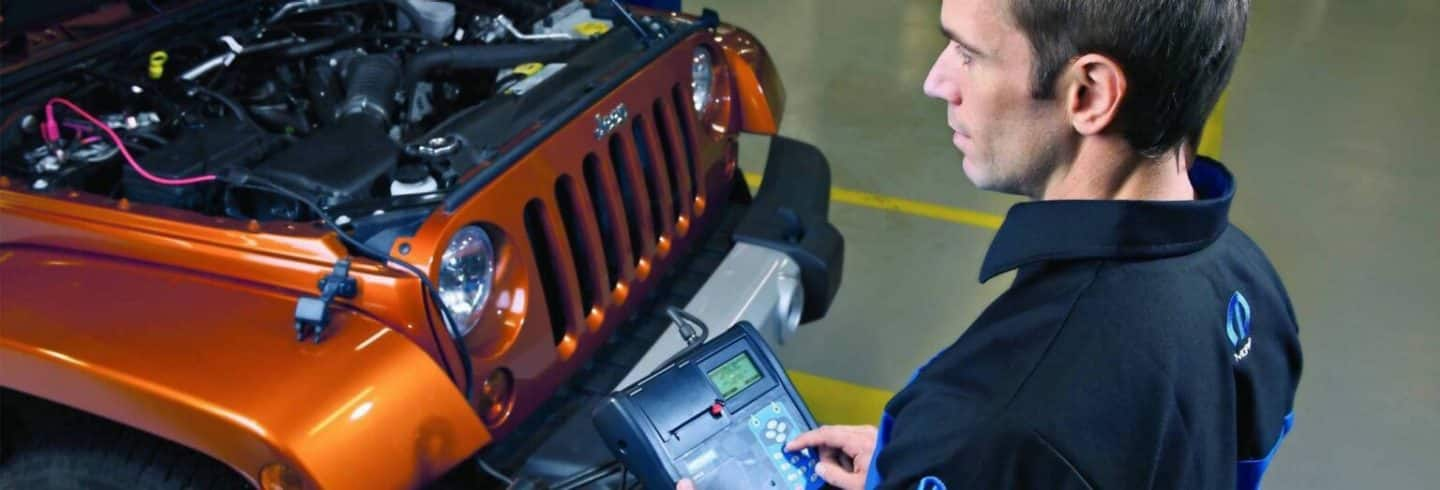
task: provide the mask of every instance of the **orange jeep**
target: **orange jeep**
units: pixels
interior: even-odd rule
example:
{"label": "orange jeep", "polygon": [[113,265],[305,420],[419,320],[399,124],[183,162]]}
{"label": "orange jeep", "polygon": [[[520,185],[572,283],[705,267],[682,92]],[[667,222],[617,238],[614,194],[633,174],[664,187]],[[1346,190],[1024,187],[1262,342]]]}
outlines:
{"label": "orange jeep", "polygon": [[207,488],[396,488],[466,482],[482,467],[515,470],[588,402],[657,365],[679,342],[666,308],[675,306],[721,328],[744,319],[783,341],[800,322],[824,316],[840,281],[843,240],[827,221],[829,173],[823,154],[807,144],[774,136],[762,187],[752,196],[737,168],[738,132],[777,134],[785,95],[771,58],[752,34],[719,22],[713,11],[695,17],[600,1],[435,0],[52,0],[3,3],[0,111],[0,487]]}

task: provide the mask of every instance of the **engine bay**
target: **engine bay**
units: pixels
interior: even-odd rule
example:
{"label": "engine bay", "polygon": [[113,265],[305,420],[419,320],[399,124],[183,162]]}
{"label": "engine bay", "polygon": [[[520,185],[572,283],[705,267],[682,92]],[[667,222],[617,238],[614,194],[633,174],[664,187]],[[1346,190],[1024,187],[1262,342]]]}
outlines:
{"label": "engine bay", "polygon": [[[515,113],[525,96],[552,77],[563,78],[575,57],[619,28],[664,30],[659,22],[627,23],[627,13],[611,2],[489,0],[447,2],[430,0],[296,0],[225,5],[226,12],[200,24],[181,24],[136,43],[107,47],[103,55],[88,57],[6,96],[0,174],[24,179],[33,191],[72,189],[109,197],[240,219],[300,221],[316,217],[297,196],[325,208],[366,206],[380,212],[396,200],[440,197],[483,157],[481,142],[455,134],[496,133],[496,117],[478,124],[475,113]],[[285,187],[296,196],[236,183],[224,176],[239,172]],[[469,130],[442,131],[445,126]]]}

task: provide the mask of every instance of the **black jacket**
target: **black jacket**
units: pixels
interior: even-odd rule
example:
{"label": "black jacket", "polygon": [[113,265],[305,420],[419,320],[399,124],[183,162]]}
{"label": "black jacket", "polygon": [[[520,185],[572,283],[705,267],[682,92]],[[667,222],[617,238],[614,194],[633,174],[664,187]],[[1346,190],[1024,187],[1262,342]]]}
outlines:
{"label": "black jacket", "polygon": [[869,484],[882,488],[999,489],[1003,488],[1208,489],[1257,488],[1262,472],[1292,423],[1292,406],[1302,366],[1295,315],[1278,274],[1255,243],[1227,220],[1227,212],[1234,193],[1233,178],[1220,164],[1201,157],[1190,174],[1199,199],[1179,202],[1095,201],[1047,201],[1018,204],[1010,210],[982,265],[981,281],[1018,267],[1014,282],[955,343],[937,354],[887,406]]}

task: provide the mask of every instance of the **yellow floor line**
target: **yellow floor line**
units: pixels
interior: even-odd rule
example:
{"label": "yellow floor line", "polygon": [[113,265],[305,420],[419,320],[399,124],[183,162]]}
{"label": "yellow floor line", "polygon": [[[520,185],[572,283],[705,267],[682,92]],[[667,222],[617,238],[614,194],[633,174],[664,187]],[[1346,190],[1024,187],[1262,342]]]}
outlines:
{"label": "yellow floor line", "polygon": [[894,394],[888,391],[872,387],[855,384],[826,377],[793,370],[786,371],[812,413],[820,424],[869,425],[878,424],[885,405]]}
{"label": "yellow floor line", "polygon": [[[875,194],[836,187],[831,188],[831,201],[919,216],[989,229],[998,229],[1003,220],[1002,216],[970,210]],[[761,180],[760,175],[746,172],[745,177],[752,189],[757,189]]]}

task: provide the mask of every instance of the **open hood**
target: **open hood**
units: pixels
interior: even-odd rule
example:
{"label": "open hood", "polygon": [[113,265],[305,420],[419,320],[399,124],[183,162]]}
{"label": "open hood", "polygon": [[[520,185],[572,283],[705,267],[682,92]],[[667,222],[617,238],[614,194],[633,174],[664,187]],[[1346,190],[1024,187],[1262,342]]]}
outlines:
{"label": "open hood", "polygon": [[66,51],[75,45],[82,45],[122,29],[133,26],[161,14],[178,10],[187,5],[198,3],[194,0],[44,0],[40,1],[13,1],[0,3],[0,65],[9,68],[19,63],[49,57]]}

